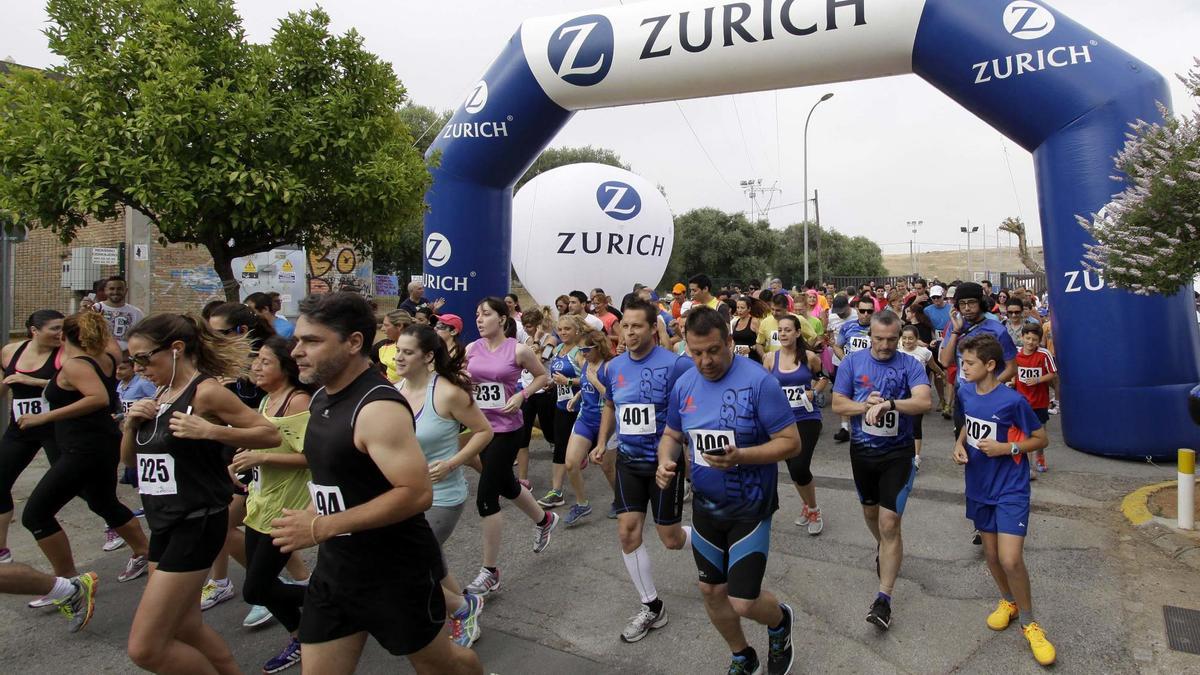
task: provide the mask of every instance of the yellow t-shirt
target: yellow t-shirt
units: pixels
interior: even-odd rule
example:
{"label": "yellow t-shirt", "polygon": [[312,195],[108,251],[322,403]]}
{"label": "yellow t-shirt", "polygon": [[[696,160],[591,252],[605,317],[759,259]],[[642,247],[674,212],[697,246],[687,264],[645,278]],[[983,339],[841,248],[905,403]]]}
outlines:
{"label": "yellow t-shirt", "polygon": [[[246,505],[247,513],[243,524],[263,534],[271,532],[271,522],[280,516],[284,508],[299,510],[307,508],[311,500],[308,485],[312,478],[308,468],[291,468],[264,464],[255,468],[253,481],[250,486]],[[265,398],[259,412],[277,427],[282,438],[282,444],[274,448],[254,451],[269,453],[302,453],[304,437],[310,414],[307,410],[297,414],[283,417],[272,417],[265,413]]]}
{"label": "yellow t-shirt", "polygon": [[778,327],[778,322],[773,314],[768,314],[760,320],[758,335],[758,343],[762,348],[765,353],[771,353],[779,350],[780,346],[777,333]]}
{"label": "yellow t-shirt", "polygon": [[395,358],[397,351],[397,345],[393,343],[379,348],[379,354],[380,362],[385,366],[387,379],[394,384],[400,380],[400,376],[398,372],[395,368]]}

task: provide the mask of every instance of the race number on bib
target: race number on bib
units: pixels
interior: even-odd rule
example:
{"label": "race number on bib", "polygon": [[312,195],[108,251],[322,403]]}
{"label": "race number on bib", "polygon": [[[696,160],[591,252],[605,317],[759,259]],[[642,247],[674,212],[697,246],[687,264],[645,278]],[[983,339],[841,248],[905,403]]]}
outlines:
{"label": "race number on bib", "polygon": [[869,423],[865,414],[862,416],[861,427],[863,432],[869,435],[880,437],[896,437],[898,434],[899,418],[900,412],[893,410],[889,410],[879,417],[878,425]]}
{"label": "race number on bib", "polygon": [[657,433],[655,405],[651,404],[625,404],[620,407],[618,412],[620,423],[619,433],[623,435],[645,435]]}
{"label": "race number on bib", "polygon": [[813,412],[813,406],[807,395],[805,386],[786,386],[782,388],[787,398],[790,407],[794,409],[800,408],[809,412]]}
{"label": "race number on bib", "polygon": [[132,400],[128,401],[121,401],[122,414],[123,413],[127,414],[132,407],[136,401]]}
{"label": "race number on bib", "polygon": [[557,385],[557,401],[561,402],[570,400],[574,394],[570,385],[561,385]]}
{"label": "race number on bib", "polygon": [[779,341],[778,330],[774,331],[771,331],[769,338],[769,345],[772,347],[777,348],[781,346],[781,344]]}
{"label": "race number on bib", "polygon": [[729,430],[709,430],[699,429],[689,431],[689,436],[693,459],[696,465],[706,467],[710,466],[705,457],[704,453],[723,454],[725,448],[734,444],[734,433]]}
{"label": "race number on bib", "polygon": [[16,399],[12,400],[12,422],[16,422],[21,416],[26,415],[42,414],[49,411],[49,405],[47,401],[43,396],[38,398]]}
{"label": "race number on bib", "polygon": [[863,335],[857,335],[851,337],[848,342],[847,352],[851,353],[870,348],[870,337]]}
{"label": "race number on bib", "polygon": [[346,507],[342,494],[338,486],[328,486],[318,485],[310,481],[308,486],[313,505],[317,514],[325,516],[343,511]]}
{"label": "race number on bib", "polygon": [[499,383],[491,382],[482,382],[474,384],[474,398],[479,408],[484,409],[499,409],[504,407],[506,403],[503,385]]}
{"label": "race number on bib", "polygon": [[748,356],[750,353],[750,347],[746,345],[734,345],[734,353],[738,355],[744,356]]}
{"label": "race number on bib", "polygon": [[140,494],[155,495],[173,495],[178,493],[175,470],[175,458],[169,454],[137,454],[138,474],[138,490]]}
{"label": "race number on bib", "polygon": [[967,434],[967,444],[979,450],[979,442],[984,439],[1001,440],[997,438],[997,426],[994,421],[978,419],[973,417],[967,416],[965,419],[964,424]]}
{"label": "race number on bib", "polygon": [[1043,373],[1041,367],[1018,367],[1018,378],[1021,382],[1031,379],[1036,379],[1041,377]]}

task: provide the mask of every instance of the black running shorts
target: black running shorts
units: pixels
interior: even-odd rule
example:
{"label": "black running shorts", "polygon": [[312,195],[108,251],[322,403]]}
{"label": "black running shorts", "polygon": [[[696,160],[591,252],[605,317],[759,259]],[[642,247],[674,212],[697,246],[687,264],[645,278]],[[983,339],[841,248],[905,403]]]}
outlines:
{"label": "black running shorts", "polygon": [[442,588],[432,569],[397,571],[397,576],[403,576],[402,583],[378,577],[371,586],[349,585],[324,577],[319,565],[311,576],[302,612],[298,638],[302,644],[323,643],[364,632],[375,638],[384,649],[396,656],[412,654],[429,645],[440,633],[446,618],[446,608]]}
{"label": "black running shorts", "polygon": [[148,561],[157,564],[157,571],[181,573],[208,570],[224,546],[228,530],[228,508],[213,513],[179,520],[165,530],[158,532],[152,531],[148,542]]}
{"label": "black running shorts", "polygon": [[727,592],[730,597],[753,600],[759,597],[768,557],[771,517],[757,522],[717,520],[697,509],[693,509],[693,520],[692,548],[701,583],[713,585],[727,584]]}
{"label": "black running shorts", "polygon": [[616,465],[616,474],[614,488],[614,503],[617,514],[632,512],[646,513],[648,504],[653,512],[654,522],[659,525],[673,525],[681,522],[685,487],[682,471],[678,471],[672,481],[665,490],[658,488],[655,478],[656,465],[641,462],[635,463],[618,458]]}
{"label": "black running shorts", "polygon": [[907,498],[912,488],[917,471],[913,463],[915,452],[912,448],[893,451],[881,456],[862,456],[855,453],[852,446],[851,453],[851,465],[854,481],[861,503],[865,506],[877,505],[899,514],[903,513]]}

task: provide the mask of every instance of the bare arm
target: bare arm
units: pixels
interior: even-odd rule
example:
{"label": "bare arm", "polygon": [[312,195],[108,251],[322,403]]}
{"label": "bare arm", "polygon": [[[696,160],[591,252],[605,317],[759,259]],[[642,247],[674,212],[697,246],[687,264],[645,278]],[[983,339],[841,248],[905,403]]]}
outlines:
{"label": "bare arm", "polygon": [[[531,384],[522,390],[536,392],[541,390],[549,384],[549,377],[541,360],[531,349],[523,345],[518,345],[515,354],[516,363],[530,373],[533,377]],[[524,394],[522,393],[523,400],[524,402]]]}
{"label": "bare arm", "polygon": [[[173,413],[169,426],[176,437],[212,440],[229,446],[251,449],[272,448],[281,445],[282,439],[276,427],[256,411],[248,407],[234,394],[213,380],[206,380],[196,388],[194,414]],[[205,417],[217,418],[222,424],[211,423]]]}
{"label": "bare arm", "polygon": [[472,434],[467,442],[455,455],[445,462],[450,465],[448,471],[462,466],[482,452],[492,440],[494,433],[487,419],[467,392],[447,382],[443,385],[439,380],[439,386],[446,386],[449,391],[449,411],[452,417],[472,431]]}
{"label": "bare arm", "polygon": [[800,450],[800,440],[797,428],[794,424],[788,424],[778,432],[771,434],[769,441],[761,445],[743,448],[734,446],[730,446],[724,455],[706,455],[707,460],[711,466],[720,469],[730,468],[739,464],[773,464],[793,456]]}
{"label": "bare arm", "polygon": [[49,424],[66,419],[76,418],[109,407],[109,392],[91,366],[79,359],[69,359],[63,366],[58,377],[62,378],[62,383],[69,385],[81,394],[81,399],[66,406],[38,414],[22,415],[16,423],[22,429]]}

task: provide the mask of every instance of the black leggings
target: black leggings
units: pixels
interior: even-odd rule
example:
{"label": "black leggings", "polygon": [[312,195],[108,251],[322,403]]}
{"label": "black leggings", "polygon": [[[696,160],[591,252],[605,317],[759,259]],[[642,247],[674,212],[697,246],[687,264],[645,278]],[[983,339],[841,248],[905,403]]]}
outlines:
{"label": "black leggings", "polygon": [[522,406],[523,425],[518,434],[518,449],[529,447],[535,418],[547,442],[553,443],[555,439],[555,418],[558,411],[556,407],[556,393],[552,388],[533,395],[526,399]]}
{"label": "black leggings", "polygon": [[306,591],[306,586],[284,583],[278,577],[288,562],[291,554],[284,553],[272,543],[272,536],[260,532],[249,526],[245,526],[245,537],[246,573],[242,594],[245,602],[266,607],[290,633],[298,630]]}
{"label": "black leggings", "polygon": [[511,468],[519,450],[520,430],[506,432],[496,432],[492,440],[481,454],[482,469],[477,489],[476,505],[479,517],[487,517],[500,511],[499,498],[502,496],[510,501],[515,499],[520,495],[522,488]]}
{"label": "black leggings", "polygon": [[575,421],[578,415],[578,409],[571,411],[557,407],[555,414],[554,423],[553,464],[565,465],[567,447]]}
{"label": "black leggings", "polygon": [[822,427],[821,419],[811,419],[796,422],[801,441],[801,453],[786,460],[788,471],[791,479],[797,486],[806,486],[814,480],[810,468],[811,462]]}
{"label": "black leggings", "polygon": [[23,510],[21,521],[23,525],[38,541],[62,531],[55,515],[76,496],[83,498],[92,512],[101,517],[110,529],[124,525],[134,518],[132,511],[119,501],[116,495],[116,474],[119,450],[113,444],[103,443],[110,446],[95,451],[63,453],[42,477],[30,496]]}
{"label": "black leggings", "polygon": [[20,474],[28,467],[40,448],[44,447],[49,461],[53,466],[60,454],[52,433],[45,435],[16,432],[11,429],[0,438],[0,513],[11,513],[14,508],[11,491]]}

